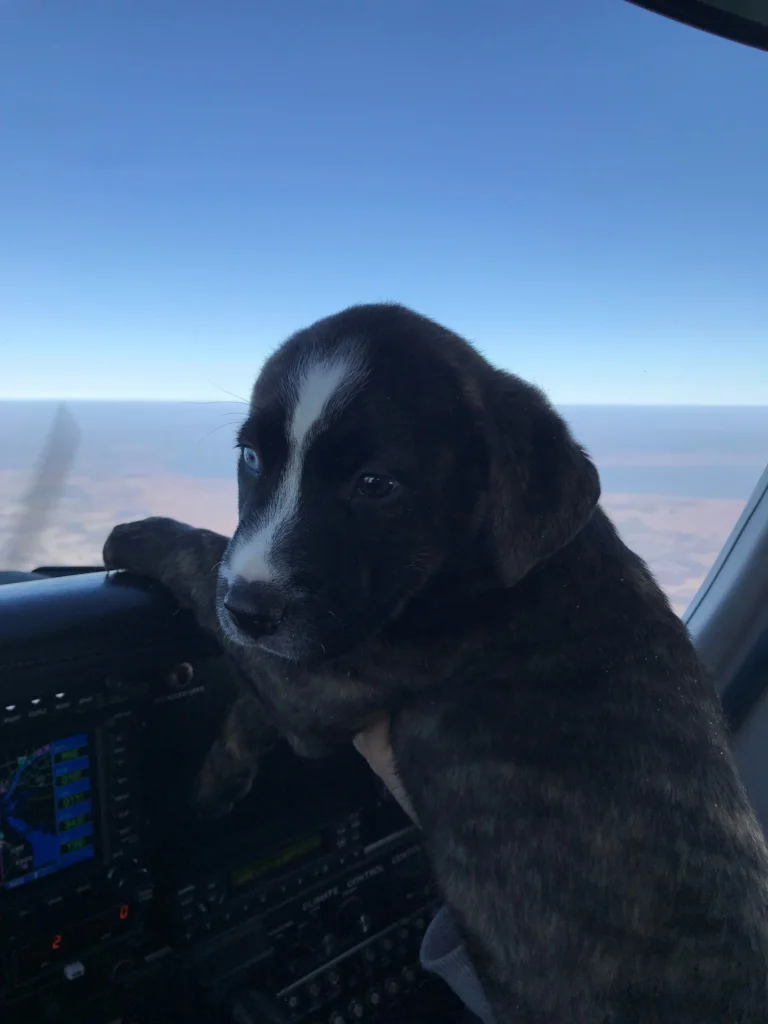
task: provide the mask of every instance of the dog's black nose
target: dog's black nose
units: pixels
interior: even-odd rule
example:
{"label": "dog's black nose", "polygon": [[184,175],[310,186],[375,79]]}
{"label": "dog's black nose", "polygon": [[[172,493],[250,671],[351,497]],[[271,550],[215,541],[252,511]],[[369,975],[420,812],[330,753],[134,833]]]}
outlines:
{"label": "dog's black nose", "polygon": [[229,587],[223,602],[225,607],[238,627],[250,636],[256,638],[275,633],[284,618],[287,604],[286,597],[278,587],[268,583],[235,582]]}

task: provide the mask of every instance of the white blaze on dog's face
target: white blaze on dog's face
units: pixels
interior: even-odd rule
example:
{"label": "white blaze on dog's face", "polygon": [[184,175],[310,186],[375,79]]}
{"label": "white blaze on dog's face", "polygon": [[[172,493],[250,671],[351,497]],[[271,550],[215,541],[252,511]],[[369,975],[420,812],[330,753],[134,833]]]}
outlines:
{"label": "white blaze on dog's face", "polygon": [[295,661],[310,661],[342,654],[385,625],[430,578],[456,543],[457,520],[465,527],[477,458],[461,467],[471,430],[450,368],[418,352],[413,339],[393,337],[391,327],[368,313],[360,319],[352,310],[293,335],[265,364],[254,389],[249,417],[240,432],[239,495],[240,522],[220,568],[218,613],[228,639]]}
{"label": "white blaze on dog's face", "polygon": [[[228,578],[241,580],[247,584],[255,583],[280,584],[290,583],[290,571],[280,560],[278,547],[298,515],[304,465],[308,449],[319,433],[323,431],[365,380],[360,351],[350,346],[332,354],[312,354],[296,363],[281,389],[286,417],[287,453],[278,482],[258,516],[246,526],[230,549],[225,563]],[[259,454],[254,449],[244,445],[244,458],[247,469],[257,473],[261,470]]]}

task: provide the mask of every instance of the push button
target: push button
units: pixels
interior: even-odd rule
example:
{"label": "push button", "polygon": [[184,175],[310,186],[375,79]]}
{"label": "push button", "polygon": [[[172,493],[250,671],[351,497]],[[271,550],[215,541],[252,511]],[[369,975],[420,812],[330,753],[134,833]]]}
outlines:
{"label": "push button", "polygon": [[397,996],[400,991],[400,984],[398,980],[394,978],[391,978],[386,980],[384,988],[386,995],[391,998]]}
{"label": "push button", "polygon": [[67,981],[74,981],[84,976],[85,972],[85,968],[82,962],[78,961],[74,961],[64,966],[63,973]]}
{"label": "push button", "polygon": [[378,1009],[382,1002],[382,993],[378,987],[371,988],[367,995],[367,1003],[374,1009]]}

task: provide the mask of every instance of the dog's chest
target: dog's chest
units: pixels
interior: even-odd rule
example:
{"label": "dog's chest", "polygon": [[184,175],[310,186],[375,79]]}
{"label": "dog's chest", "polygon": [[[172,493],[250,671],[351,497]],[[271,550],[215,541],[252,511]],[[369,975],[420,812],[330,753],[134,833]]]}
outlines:
{"label": "dog's chest", "polygon": [[301,736],[309,736],[337,741],[342,737],[350,737],[376,714],[388,708],[387,694],[373,682],[363,683],[359,674],[351,670],[313,669],[304,668],[263,656],[252,655],[248,658],[247,673],[252,686],[279,730]]}

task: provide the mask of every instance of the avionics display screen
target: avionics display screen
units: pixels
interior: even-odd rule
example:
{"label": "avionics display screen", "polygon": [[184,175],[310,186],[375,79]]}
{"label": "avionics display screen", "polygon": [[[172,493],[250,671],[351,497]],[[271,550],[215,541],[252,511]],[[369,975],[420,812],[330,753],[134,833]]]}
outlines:
{"label": "avionics display screen", "polygon": [[94,840],[92,766],[87,733],[81,733],[38,746],[22,749],[0,748],[0,889],[12,889],[93,857],[95,853]]}
{"label": "avionics display screen", "polygon": [[323,836],[318,833],[305,838],[266,857],[237,868],[230,876],[231,884],[236,888],[256,882],[265,875],[271,872],[297,865],[323,847]]}

